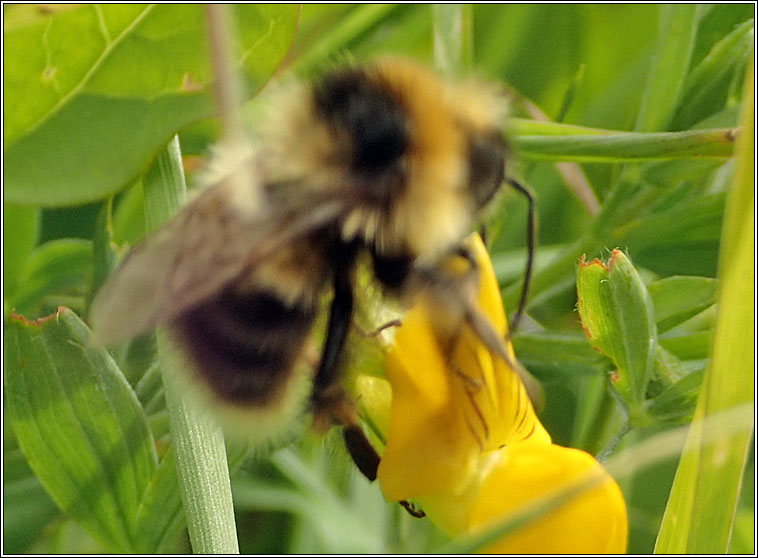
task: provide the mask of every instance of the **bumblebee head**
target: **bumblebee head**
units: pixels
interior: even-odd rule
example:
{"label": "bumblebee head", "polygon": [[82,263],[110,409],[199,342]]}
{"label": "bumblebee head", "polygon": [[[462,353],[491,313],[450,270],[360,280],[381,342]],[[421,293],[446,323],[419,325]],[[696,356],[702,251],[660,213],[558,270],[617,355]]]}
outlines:
{"label": "bumblebee head", "polygon": [[404,59],[386,58],[368,64],[336,69],[295,90],[296,94],[281,102],[280,118],[270,128],[274,131],[272,173],[285,173],[283,180],[307,182],[311,188],[338,188],[349,196],[352,210],[345,216],[342,235],[346,238],[361,237],[382,251],[434,258],[459,241],[470,231],[479,211],[495,194],[503,181],[507,148],[501,136],[504,113],[502,101],[490,87],[474,82],[453,83],[443,80],[419,64]]}

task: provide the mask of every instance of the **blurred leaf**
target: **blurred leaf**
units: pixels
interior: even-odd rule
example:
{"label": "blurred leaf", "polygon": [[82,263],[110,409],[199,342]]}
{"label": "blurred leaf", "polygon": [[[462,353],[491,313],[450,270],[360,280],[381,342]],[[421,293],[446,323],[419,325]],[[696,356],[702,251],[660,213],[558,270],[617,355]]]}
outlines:
{"label": "blurred leaf", "polygon": [[41,534],[46,525],[53,519],[61,514],[30,468],[20,450],[16,448],[12,450],[5,449],[3,459],[3,504],[5,511],[3,515],[3,551],[9,554],[18,554],[28,551],[30,546]]}
{"label": "blurred leaf", "polygon": [[699,178],[723,164],[721,160],[670,160],[659,162],[655,162],[647,164],[642,171],[642,178],[644,181],[661,188],[670,188],[672,184],[680,183],[684,181]]}
{"label": "blurred leaf", "polygon": [[665,275],[687,274],[711,277],[715,276],[724,203],[724,197],[721,193],[699,197],[679,203],[669,210],[633,218],[617,227],[612,236],[605,239],[609,244],[628,247],[637,264],[648,268]]}
{"label": "blurred leaf", "polygon": [[717,283],[714,279],[702,277],[694,277],[674,276],[646,285],[655,309],[656,322],[659,334],[681,323],[715,303]]}
{"label": "blurred leaf", "polygon": [[657,344],[654,351],[654,365],[650,382],[648,386],[646,396],[650,398],[656,397],[663,391],[687,375],[688,371],[683,362],[674,354]]}
{"label": "blurred leaf", "polygon": [[731,554],[740,554],[751,555],[755,554],[755,513],[754,509],[740,508],[736,513],[733,532],[728,551]]}
{"label": "blurred leaf", "polygon": [[140,335],[128,341],[124,347],[120,350],[116,359],[124,375],[132,386],[134,386],[143,379],[150,369],[157,361],[157,352],[155,334],[153,331]]}
{"label": "blurred leaf", "polygon": [[655,550],[664,553],[723,553],[727,551],[740,484],[754,427],[754,422],[746,429],[726,434],[715,429],[707,419],[742,405],[754,406],[755,264],[754,164],[755,149],[754,124],[754,76],[752,67],[746,78],[744,100],[740,119],[742,128],[737,148],[737,170],[727,204],[723,242],[719,264],[719,312],[711,351],[712,357],[706,372],[694,419],[680,462]]}
{"label": "blurred leaf", "polygon": [[677,4],[679,5],[666,5],[661,8],[661,17],[658,46],[653,56],[641,105],[634,130],[642,132],[652,132],[666,129],[679,102],[694,45],[697,27],[699,6],[695,5]]}
{"label": "blurred leaf", "polygon": [[30,549],[30,553],[44,555],[58,554],[75,555],[106,555],[110,550],[96,540],[74,520],[69,518],[64,518],[60,521],[57,521],[49,525],[44,534]]}
{"label": "blurred leaf", "polygon": [[133,245],[145,236],[146,232],[143,186],[140,180],[137,183],[129,187],[119,195],[115,204],[113,212],[113,239],[118,244],[128,244]]}
{"label": "blurred leaf", "polygon": [[[522,279],[524,272],[526,257],[526,249],[519,249],[506,252],[500,252],[491,256],[494,270],[499,283],[510,283]],[[561,245],[553,245],[549,246],[541,246],[536,249],[534,267],[538,268],[544,265],[566,247]]]}
{"label": "blurred leaf", "polygon": [[[289,447],[276,452],[270,459],[283,474],[298,487],[299,495],[289,499],[292,504],[299,507],[298,512],[311,523],[320,536],[325,553],[345,553],[349,554],[381,551],[382,541],[378,528],[365,520],[358,511],[351,509],[335,489],[311,469]],[[334,529],[335,524],[342,527],[338,530]]]}
{"label": "blurred leaf", "polygon": [[682,360],[690,360],[705,359],[706,357],[712,334],[711,330],[688,333],[672,335],[669,333],[664,334],[659,337],[659,344]]}
{"label": "blurred leaf", "polygon": [[90,304],[100,287],[117,265],[119,260],[119,251],[113,241],[112,208],[112,198],[109,198],[102,206],[97,219],[92,244],[92,271],[85,298],[85,317],[88,313]]}
{"label": "blurred leaf", "polygon": [[333,62],[341,60],[368,60],[380,55],[389,53],[395,55],[410,57],[431,67],[433,63],[433,35],[432,6],[427,4],[409,4],[396,5],[396,9],[388,19],[380,25],[374,28],[354,42],[347,48],[343,49],[339,58],[335,56],[330,57],[329,62]]}
{"label": "blurred leaf", "polygon": [[82,238],[87,239],[91,238],[101,204],[97,202],[71,207],[43,207],[41,211],[41,222],[39,244],[53,240],[68,238]]}
{"label": "blurred leaf", "polygon": [[708,54],[718,42],[728,35],[739,25],[754,18],[755,11],[750,4],[713,4],[701,7],[700,21],[699,21],[695,47],[692,58],[693,64],[699,64]]}
{"label": "blurred leaf", "polygon": [[13,314],[6,331],[6,391],[8,416],[12,424],[20,446],[35,473],[61,509],[76,519],[97,539],[113,551],[132,552],[135,547],[135,522],[138,504],[158,462],[144,414],[133,392],[106,351],[89,345],[90,331],[72,311],[62,307],[56,315],[33,322]]}
{"label": "blurred leaf", "polygon": [[561,333],[549,333],[517,333],[513,338],[514,349],[519,361],[529,369],[534,371],[540,380],[545,380],[545,373],[555,376],[583,374],[596,374],[611,363],[588,343],[586,336],[581,334]]}
{"label": "blurred leaf", "polygon": [[586,66],[582,63],[578,69],[567,89],[559,110],[554,120],[557,122],[562,122],[565,118],[576,96],[577,90],[583,80]]}
{"label": "blurred leaf", "polygon": [[322,64],[332,55],[349,46],[352,42],[389,16],[398,6],[391,4],[366,4],[357,6],[324,35],[319,42],[311,46],[310,50],[297,60],[296,71],[306,74],[313,70],[315,65]]}
{"label": "blurred leaf", "polygon": [[[5,123],[5,199],[12,201],[52,206],[77,204],[102,198],[134,180],[181,126],[213,112],[210,84],[213,78],[206,53],[204,11],[201,5],[164,4],[160,5],[84,5],[61,12],[54,12],[4,31]],[[239,5],[235,7],[238,25],[239,62],[251,94],[262,87],[289,47],[296,26],[298,7],[293,5]]]}
{"label": "blurred leaf", "polygon": [[4,298],[14,289],[16,280],[26,259],[30,254],[37,242],[39,226],[39,210],[35,207],[4,203],[3,208],[3,268]]}
{"label": "blurred leaf", "polygon": [[154,401],[163,394],[163,384],[160,367],[160,363],[156,362],[146,370],[144,374],[139,380],[134,388],[137,397],[145,411],[149,415],[156,411]]}
{"label": "blurred leaf", "polygon": [[62,239],[48,242],[37,247],[27,259],[18,277],[16,289],[8,295],[8,302],[19,314],[36,315],[38,311],[47,309],[50,304],[45,304],[44,297],[55,296],[83,296],[86,288],[87,276],[90,270],[92,253],[92,242],[78,239]]}
{"label": "blurred leaf", "polygon": [[460,78],[464,76],[470,75],[473,56],[472,33],[472,6],[457,4],[437,4],[431,6],[432,12],[434,44],[434,66],[443,76]]}
{"label": "blurred leaf", "polygon": [[689,72],[682,90],[682,101],[672,121],[672,128],[677,129],[686,129],[712,113],[723,105],[726,99],[726,93],[730,82],[729,77],[745,58],[749,57],[754,41],[754,24],[752,20],[743,23],[714,45],[712,49],[698,65]]}

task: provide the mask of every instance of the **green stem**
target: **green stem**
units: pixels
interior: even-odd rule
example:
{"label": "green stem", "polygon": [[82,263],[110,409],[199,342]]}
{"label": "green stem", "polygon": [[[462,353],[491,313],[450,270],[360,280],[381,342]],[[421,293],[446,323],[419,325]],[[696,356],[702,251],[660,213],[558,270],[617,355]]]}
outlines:
{"label": "green stem", "polygon": [[[164,332],[159,330],[157,337],[158,350],[161,361],[170,426],[176,457],[177,474],[186,516],[191,544],[195,553],[239,553],[229,474],[223,435],[218,426],[205,420],[185,397],[175,378],[179,373],[173,352]],[[186,199],[186,191],[178,137],[175,136],[144,177],[146,223],[149,230],[154,230],[179,209]]]}
{"label": "green stem", "polygon": [[615,434],[606,446],[596,455],[596,459],[599,463],[603,463],[615,450],[619,445],[623,439],[632,429],[632,425],[630,421],[626,421],[622,426],[619,431]]}
{"label": "green stem", "polygon": [[[639,133],[633,132],[618,132],[600,133],[592,129],[586,134],[580,134],[576,127],[566,135],[555,135],[550,132],[558,130],[545,127],[543,131],[550,135],[513,135],[512,140],[521,159],[536,160],[548,160],[605,163],[650,161],[680,159],[700,159],[704,158],[725,159],[733,155],[734,144],[737,133],[735,129],[692,130],[680,132]],[[526,125],[519,123],[520,131],[526,131]]]}

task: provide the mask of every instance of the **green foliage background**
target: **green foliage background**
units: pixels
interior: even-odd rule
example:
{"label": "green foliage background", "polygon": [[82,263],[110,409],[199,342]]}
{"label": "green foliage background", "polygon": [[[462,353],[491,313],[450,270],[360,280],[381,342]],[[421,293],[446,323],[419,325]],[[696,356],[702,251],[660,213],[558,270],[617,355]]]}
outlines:
{"label": "green foliage background", "polygon": [[[86,338],[86,327],[72,314],[37,327],[11,317],[10,310],[34,320],[65,305],[84,317],[92,293],[118,257],[115,246],[136,242],[145,232],[141,177],[177,131],[190,184],[196,157],[205,157],[218,134],[210,91],[212,73],[205,53],[203,11],[198,5],[39,8],[29,5],[4,5],[4,130],[3,281],[6,366],[42,352],[47,360],[31,358],[44,382],[23,387],[17,375],[5,380],[4,414],[12,408],[16,429],[4,428],[4,531],[6,552],[187,551],[188,546],[175,482],[163,393],[148,336],[100,363],[101,354],[66,352],[72,338]],[[592,349],[583,332],[576,307],[576,266],[581,255],[605,258],[617,246],[627,252],[647,286],[654,309],[658,344],[664,351],[656,370],[675,370],[687,381],[657,400],[672,385],[656,374],[641,397],[659,414],[647,422],[634,424],[616,452],[691,419],[714,328],[725,200],[736,170],[728,134],[637,136],[598,133],[587,128],[628,132],[679,132],[737,127],[746,69],[752,66],[754,5],[700,6],[612,5],[477,5],[464,10],[473,30],[464,50],[472,73],[503,83],[514,98],[511,139],[517,153],[509,171],[535,191],[539,215],[537,266],[528,311],[531,320],[514,339],[517,355],[547,389],[542,419],[556,442],[599,453],[625,425],[624,403],[609,389],[607,373],[620,365]],[[243,458],[241,448],[231,448],[232,483],[241,552],[430,552],[446,541],[431,524],[410,518],[353,470],[332,434],[325,441],[311,436],[271,455]],[[427,5],[260,6],[235,7],[242,75],[251,98],[274,73],[308,75],[343,59],[363,60],[384,53],[405,54],[434,65],[434,7]],[[678,462],[678,452],[620,480],[629,506],[631,553],[652,553]],[[508,192],[488,219],[491,249],[508,310],[516,306],[524,260],[525,203]],[[729,549],[734,552],[754,552],[753,457],[746,468]],[[114,443],[119,447],[97,464],[67,460],[79,442],[89,447]],[[18,440],[30,424],[47,426],[33,456],[22,454]],[[598,199],[599,213],[581,201],[569,184]],[[53,368],[69,400],[46,387]],[[115,193],[112,219],[103,211],[103,200]],[[70,492],[49,494],[50,485],[75,484]],[[88,432],[94,419],[108,434]],[[50,439],[70,441],[52,449],[44,444]],[[570,169],[556,167],[557,160],[579,163]],[[61,479],[44,472],[55,468],[69,476]],[[17,399],[26,387],[37,399]],[[545,120],[579,126],[551,128]],[[81,502],[83,492],[98,496]],[[92,475],[79,483],[82,470]]]}

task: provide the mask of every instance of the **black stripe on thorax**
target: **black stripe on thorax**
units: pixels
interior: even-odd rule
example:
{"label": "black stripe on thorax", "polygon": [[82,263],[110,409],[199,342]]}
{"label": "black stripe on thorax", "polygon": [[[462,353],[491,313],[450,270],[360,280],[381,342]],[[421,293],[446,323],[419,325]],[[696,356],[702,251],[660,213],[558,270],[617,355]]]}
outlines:
{"label": "black stripe on thorax", "polygon": [[355,175],[359,186],[367,197],[384,202],[404,186],[407,176],[407,157],[411,144],[410,121],[402,99],[376,76],[358,68],[348,68],[325,75],[314,84],[313,92],[316,111],[338,137],[348,138],[349,168]]}

